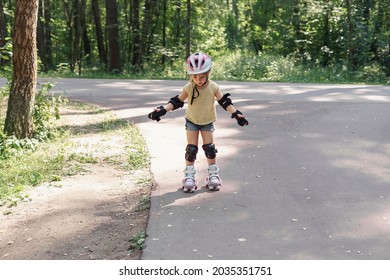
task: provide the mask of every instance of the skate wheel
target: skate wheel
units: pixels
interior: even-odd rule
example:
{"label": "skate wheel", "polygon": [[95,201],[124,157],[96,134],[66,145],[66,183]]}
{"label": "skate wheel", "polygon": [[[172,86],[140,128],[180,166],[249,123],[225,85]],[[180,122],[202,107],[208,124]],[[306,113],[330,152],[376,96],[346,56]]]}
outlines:
{"label": "skate wheel", "polygon": [[195,188],[188,188],[182,187],[183,191],[183,192],[188,193],[193,193],[197,190],[197,186],[193,187]]}
{"label": "skate wheel", "polygon": [[[206,177],[205,180],[206,184],[205,187],[207,188],[211,191],[219,191],[221,186],[221,184],[217,185],[218,186],[213,186],[209,185],[209,178]],[[223,181],[221,180],[220,180],[221,182]]]}

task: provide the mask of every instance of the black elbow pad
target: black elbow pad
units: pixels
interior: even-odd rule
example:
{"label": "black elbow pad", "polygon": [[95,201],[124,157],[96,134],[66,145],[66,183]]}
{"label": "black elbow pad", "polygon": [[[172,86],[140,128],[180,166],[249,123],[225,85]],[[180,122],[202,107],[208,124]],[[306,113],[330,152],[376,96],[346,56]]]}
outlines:
{"label": "black elbow pad", "polygon": [[181,101],[178,97],[178,95],[174,96],[176,97],[172,97],[168,103],[171,103],[173,106],[173,110],[180,108],[182,108],[184,106],[184,102]]}
{"label": "black elbow pad", "polygon": [[229,96],[230,96],[230,93],[226,93],[218,102],[220,106],[222,106],[226,111],[228,106],[233,105],[232,101]]}

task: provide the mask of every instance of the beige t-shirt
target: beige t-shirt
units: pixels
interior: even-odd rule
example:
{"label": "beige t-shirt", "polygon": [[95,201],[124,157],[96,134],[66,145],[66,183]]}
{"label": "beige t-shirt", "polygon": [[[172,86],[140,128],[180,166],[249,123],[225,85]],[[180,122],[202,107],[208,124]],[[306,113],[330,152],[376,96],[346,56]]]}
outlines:
{"label": "beige t-shirt", "polygon": [[[183,89],[188,95],[188,104],[185,116],[185,118],[198,125],[206,125],[215,122],[217,117],[216,115],[215,100],[215,95],[219,88],[219,86],[213,81],[209,80],[207,86],[201,89],[196,89],[200,92],[198,97],[198,91],[194,90],[195,84],[191,81],[185,85]],[[192,97],[194,94],[194,98],[192,104],[191,103]]]}

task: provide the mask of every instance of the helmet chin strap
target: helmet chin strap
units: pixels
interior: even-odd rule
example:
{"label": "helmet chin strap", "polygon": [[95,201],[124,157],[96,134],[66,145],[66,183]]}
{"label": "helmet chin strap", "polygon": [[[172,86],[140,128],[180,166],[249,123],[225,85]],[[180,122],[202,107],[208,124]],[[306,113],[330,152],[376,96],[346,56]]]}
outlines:
{"label": "helmet chin strap", "polygon": [[[194,85],[193,90],[190,104],[192,105],[195,98],[196,99],[198,97],[199,97],[200,94],[197,88],[197,86],[195,83],[195,87]],[[195,97],[195,91],[197,92],[197,96]]]}
{"label": "helmet chin strap", "polygon": [[[190,104],[192,105],[192,104],[194,100],[195,99],[198,97],[199,97],[200,93],[198,90],[198,87],[196,83],[192,81],[195,85],[193,89],[193,91]],[[207,84],[209,77],[207,74],[206,81],[199,87],[202,87]],[[195,97],[195,91],[197,92],[197,96]]]}

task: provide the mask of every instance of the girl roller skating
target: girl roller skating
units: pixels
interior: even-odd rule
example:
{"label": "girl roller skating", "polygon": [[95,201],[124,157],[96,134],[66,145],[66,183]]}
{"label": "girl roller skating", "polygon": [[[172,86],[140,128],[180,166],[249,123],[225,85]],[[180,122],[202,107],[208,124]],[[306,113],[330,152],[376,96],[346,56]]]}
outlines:
{"label": "girl roller skating", "polygon": [[187,145],[185,151],[185,161],[184,178],[182,182],[183,192],[194,192],[197,188],[197,182],[195,178],[195,170],[194,165],[198,151],[198,146],[199,134],[202,138],[202,148],[208,161],[208,171],[207,186],[210,190],[219,191],[222,182],[219,173],[219,169],[216,163],[216,158],[217,150],[213,141],[214,123],[216,120],[216,114],[215,99],[224,110],[230,113],[232,118],[235,118],[240,126],[249,125],[243,114],[234,107],[229,93],[223,94],[217,84],[209,79],[209,74],[212,67],[212,62],[210,57],[202,52],[196,52],[188,57],[186,63],[187,73],[189,76],[190,80],[183,88],[180,94],[172,97],[165,106],[160,106],[148,115],[149,118],[157,121],[168,112],[183,107],[186,100],[188,104],[185,115],[186,124],[185,124],[187,140]]}

